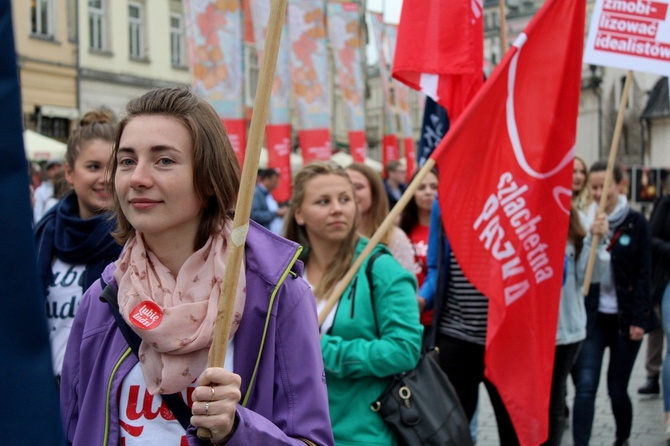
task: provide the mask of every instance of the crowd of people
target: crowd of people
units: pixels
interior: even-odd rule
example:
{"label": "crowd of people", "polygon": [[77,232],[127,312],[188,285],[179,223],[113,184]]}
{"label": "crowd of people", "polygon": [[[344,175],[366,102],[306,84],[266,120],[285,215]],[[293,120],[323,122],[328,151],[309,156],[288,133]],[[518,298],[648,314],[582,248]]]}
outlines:
{"label": "crowd of people", "polygon": [[[440,366],[449,378],[475,435],[480,383],[484,384],[494,409],[501,446],[520,444],[509,414],[494,384],[483,375],[489,301],[465,276],[442,225],[437,193],[440,177],[435,170],[425,176],[397,222],[383,236],[319,326],[317,315],[404,190],[407,173],[401,163],[389,163],[386,178],[361,162],[343,168],[331,162],[312,162],[294,175],[292,200],[278,205],[272,195],[280,176],[273,168],[259,171],[223,367],[207,365],[224,274],[228,265],[233,215],[240,181],[239,166],[223,125],[212,107],[185,88],[161,88],[130,101],[121,121],[98,109],[85,115],[71,135],[62,169],[65,186],[51,207],[35,205],[38,264],[51,336],[55,385],[59,386],[64,430],[69,445],[211,444],[362,445],[392,446],[398,444],[391,427],[369,407],[396,375],[416,367],[423,348],[439,346]],[[605,191],[606,162],[598,161],[589,168],[578,156],[574,162],[573,197],[565,251],[565,271],[560,303],[546,445],[560,445],[570,415],[575,446],[589,444],[604,351],[610,349],[607,387],[616,424],[615,445],[629,445],[633,413],[627,387],[643,335],[659,325],[653,304],[670,320],[670,197],[660,199],[649,222],[630,207],[622,191],[623,173],[617,165]],[[590,246],[596,249],[594,272],[587,298],[581,293]],[[570,408],[565,398],[568,378],[575,384],[575,404]],[[664,395],[670,395],[670,364],[662,368]],[[55,171],[48,182],[53,197],[58,175]],[[665,401],[666,421],[670,427],[670,396]],[[605,212],[598,212],[599,197],[606,196]],[[670,340],[670,322],[661,325]]]}

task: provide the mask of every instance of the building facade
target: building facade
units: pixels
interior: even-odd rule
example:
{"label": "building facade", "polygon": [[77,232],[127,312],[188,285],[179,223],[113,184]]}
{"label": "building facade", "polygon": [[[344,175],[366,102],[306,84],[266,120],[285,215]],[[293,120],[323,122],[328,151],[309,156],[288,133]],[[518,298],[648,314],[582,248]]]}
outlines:
{"label": "building facade", "polygon": [[76,62],[77,56],[75,10],[75,2],[68,0],[36,0],[29,2],[12,0],[12,14],[22,96],[22,111],[24,127],[62,141],[67,139],[71,127],[79,115],[78,107],[77,70]]}
{"label": "building facade", "polygon": [[186,44],[186,23],[181,1],[175,0],[78,0],[79,10],[78,18],[79,40],[79,109],[83,111],[101,107],[110,109],[121,115],[127,102],[152,88],[173,85],[190,85]]}

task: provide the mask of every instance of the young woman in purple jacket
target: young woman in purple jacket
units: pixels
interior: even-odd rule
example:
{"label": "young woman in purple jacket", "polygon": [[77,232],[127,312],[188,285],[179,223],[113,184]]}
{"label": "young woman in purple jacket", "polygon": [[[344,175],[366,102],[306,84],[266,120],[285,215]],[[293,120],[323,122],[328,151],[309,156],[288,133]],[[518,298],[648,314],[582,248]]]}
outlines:
{"label": "young woman in purple jacket", "polygon": [[[214,109],[185,88],[167,88],[152,91],[128,104],[125,117],[119,124],[112,157],[111,177],[117,226],[113,236],[125,246],[118,260],[106,268],[101,279],[87,291],[77,312],[66,352],[61,380],[61,403],[67,441],[73,445],[132,445],[153,444],[190,445],[276,445],[333,444],[314,300],[308,285],[300,277],[302,265],[296,262],[301,248],[251,223],[238,288],[226,362],[222,367],[206,367],[225,268],[234,206],[239,184],[239,169],[230,142]],[[207,428],[212,438],[203,441],[195,435],[196,428]]]}

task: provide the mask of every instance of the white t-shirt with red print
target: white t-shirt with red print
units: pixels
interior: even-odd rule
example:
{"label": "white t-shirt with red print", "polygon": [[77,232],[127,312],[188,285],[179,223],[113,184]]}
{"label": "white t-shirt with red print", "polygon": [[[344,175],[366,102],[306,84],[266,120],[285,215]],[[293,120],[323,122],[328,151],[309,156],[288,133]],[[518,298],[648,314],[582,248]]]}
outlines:
{"label": "white t-shirt with red print", "polygon": [[[125,378],[121,387],[119,406],[120,438],[120,446],[145,446],[149,445],[180,446],[188,446],[186,434],[184,429],[163,400],[160,394],[152,395],[148,392],[139,362],[131,370]],[[192,394],[197,386],[197,380],[180,394],[190,409],[193,403]],[[228,370],[233,370],[233,340],[231,339],[228,346],[224,368]]]}

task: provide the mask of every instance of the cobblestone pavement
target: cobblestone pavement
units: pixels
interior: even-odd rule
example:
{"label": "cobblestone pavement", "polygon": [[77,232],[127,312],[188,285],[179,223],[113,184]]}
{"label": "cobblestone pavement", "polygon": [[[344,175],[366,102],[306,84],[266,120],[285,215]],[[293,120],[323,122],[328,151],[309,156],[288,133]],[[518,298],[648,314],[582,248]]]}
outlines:
{"label": "cobblestone pavement", "polygon": [[[663,405],[661,397],[642,397],[637,394],[637,388],[643,384],[646,378],[644,364],[646,347],[644,343],[638,355],[633,373],[629,385],[629,394],[633,403],[633,423],[630,446],[668,446],[664,440],[664,426]],[[590,446],[611,446],[614,441],[615,426],[606,389],[606,367],[604,367],[597,396],[596,405],[596,412]],[[480,408],[477,446],[499,446],[495,418],[492,411],[486,390],[482,384],[480,391]],[[567,428],[563,437],[562,446],[573,446],[571,428]],[[571,408],[574,395],[574,390],[569,378],[568,401]],[[609,359],[607,353],[603,364],[608,364]]]}

